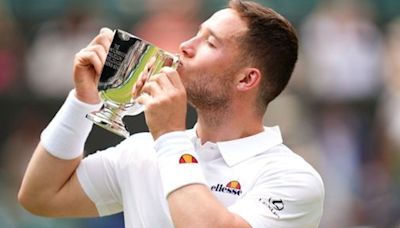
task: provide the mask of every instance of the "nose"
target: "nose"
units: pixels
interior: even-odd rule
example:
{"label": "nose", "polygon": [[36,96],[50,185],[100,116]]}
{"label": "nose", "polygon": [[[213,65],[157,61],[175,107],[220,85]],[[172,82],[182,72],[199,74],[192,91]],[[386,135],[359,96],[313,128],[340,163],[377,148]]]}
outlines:
{"label": "nose", "polygon": [[195,54],[194,41],[195,38],[194,37],[190,39],[181,43],[179,48],[183,56],[190,58],[194,57]]}

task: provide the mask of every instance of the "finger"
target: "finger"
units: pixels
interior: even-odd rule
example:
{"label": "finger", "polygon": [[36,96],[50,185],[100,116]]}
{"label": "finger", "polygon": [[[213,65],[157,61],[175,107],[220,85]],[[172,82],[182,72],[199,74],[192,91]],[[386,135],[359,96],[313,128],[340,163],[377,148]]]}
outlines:
{"label": "finger", "polygon": [[86,67],[91,66],[95,69],[96,75],[100,75],[101,71],[102,71],[103,65],[101,58],[99,57],[95,51],[91,50],[82,49],[76,56],[78,62],[78,66],[79,65]]}
{"label": "finger", "polygon": [[98,44],[102,45],[105,47],[111,46],[110,45],[112,41],[112,37],[110,40],[110,37],[108,35],[104,34],[98,34],[89,44],[88,46]]}
{"label": "finger", "polygon": [[88,47],[92,45],[100,44],[100,45],[104,46],[104,47],[108,52],[108,50],[111,45],[113,38],[113,32],[111,35],[109,32],[103,31],[105,32],[101,32],[89,43]]}
{"label": "finger", "polygon": [[147,81],[144,85],[142,89],[142,93],[147,93],[152,96],[155,97],[159,96],[162,92],[162,90],[158,83],[154,81]]}
{"label": "finger", "polygon": [[114,33],[115,32],[110,29],[106,27],[104,27],[100,29],[100,34],[104,34],[111,40],[112,40]]}
{"label": "finger", "polygon": [[104,64],[105,63],[107,56],[107,50],[103,47],[105,46],[99,45],[92,45],[86,48],[87,51],[93,51],[97,54],[101,61],[104,66]]}
{"label": "finger", "polygon": [[134,100],[141,105],[142,105],[146,108],[145,109],[147,108],[145,107],[153,101],[153,98],[147,93],[143,93]]}
{"label": "finger", "polygon": [[184,87],[181,80],[179,75],[178,72],[170,67],[163,67],[160,71],[160,72],[165,73],[171,83],[174,87],[179,89],[183,89]]}
{"label": "finger", "polygon": [[155,76],[155,80],[162,90],[167,91],[175,88],[174,86],[167,75],[163,72],[162,72],[158,74],[156,78]]}
{"label": "finger", "polygon": [[143,86],[144,86],[146,78],[147,77],[145,72],[142,72],[140,76],[138,78],[132,91],[133,97],[135,97],[139,95],[141,91]]}

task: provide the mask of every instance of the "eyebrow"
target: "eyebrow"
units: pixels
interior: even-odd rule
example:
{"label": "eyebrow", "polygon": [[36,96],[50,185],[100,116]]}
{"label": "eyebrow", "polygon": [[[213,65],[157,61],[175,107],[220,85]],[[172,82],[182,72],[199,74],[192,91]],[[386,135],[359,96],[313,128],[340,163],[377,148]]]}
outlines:
{"label": "eyebrow", "polygon": [[211,36],[215,37],[216,40],[221,43],[223,39],[221,38],[217,35],[216,34],[213,30],[204,26],[204,24],[201,24],[199,27],[200,32],[202,30],[206,30]]}

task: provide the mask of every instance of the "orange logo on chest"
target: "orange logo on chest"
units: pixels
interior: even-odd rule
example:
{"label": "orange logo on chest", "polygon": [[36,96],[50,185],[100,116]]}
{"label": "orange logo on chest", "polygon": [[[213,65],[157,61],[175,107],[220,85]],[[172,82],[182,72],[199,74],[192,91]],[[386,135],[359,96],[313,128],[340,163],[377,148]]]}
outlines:
{"label": "orange logo on chest", "polygon": [[181,164],[188,163],[198,163],[197,159],[191,155],[189,154],[185,154],[181,156],[179,160],[180,165]]}

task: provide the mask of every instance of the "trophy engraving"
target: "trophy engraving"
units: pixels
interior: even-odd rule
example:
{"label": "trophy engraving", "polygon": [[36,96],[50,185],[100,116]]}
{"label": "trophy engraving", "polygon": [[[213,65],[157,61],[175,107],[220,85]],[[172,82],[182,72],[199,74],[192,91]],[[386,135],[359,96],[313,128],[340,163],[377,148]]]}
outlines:
{"label": "trophy engraving", "polygon": [[167,52],[150,43],[124,31],[116,29],[100,78],[98,89],[104,104],[101,110],[90,113],[86,117],[96,124],[114,133],[126,138],[130,135],[126,129],[122,119],[125,115],[137,115],[143,111],[143,107],[134,100],[137,94],[133,95],[133,89],[138,81],[143,81],[148,79],[159,72],[163,66],[168,66],[176,69],[178,65],[179,60],[178,56]]}

